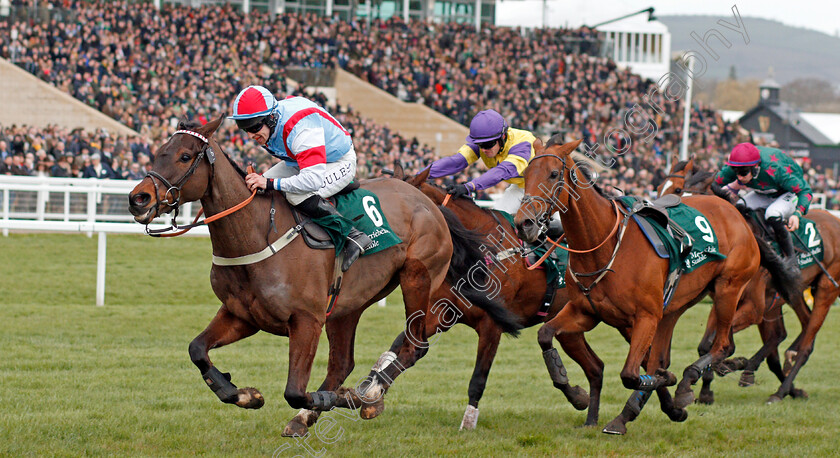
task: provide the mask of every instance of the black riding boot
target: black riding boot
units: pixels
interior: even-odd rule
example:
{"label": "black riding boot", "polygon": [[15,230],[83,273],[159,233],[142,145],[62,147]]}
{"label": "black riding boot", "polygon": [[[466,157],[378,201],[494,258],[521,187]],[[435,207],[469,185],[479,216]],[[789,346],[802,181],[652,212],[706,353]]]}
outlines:
{"label": "black riding boot", "polygon": [[783,256],[788,257],[793,257],[795,253],[791,236],[787,228],[785,222],[781,218],[773,217],[766,220],[773,229],[776,241],[779,243]]}
{"label": "black riding boot", "polygon": [[343,272],[348,270],[351,265],[362,255],[372,242],[370,238],[364,233],[353,227],[351,222],[341,214],[333,205],[316,195],[308,198],[296,207],[315,220],[316,223],[327,226],[346,235],[347,239],[344,245],[344,260],[341,267]]}

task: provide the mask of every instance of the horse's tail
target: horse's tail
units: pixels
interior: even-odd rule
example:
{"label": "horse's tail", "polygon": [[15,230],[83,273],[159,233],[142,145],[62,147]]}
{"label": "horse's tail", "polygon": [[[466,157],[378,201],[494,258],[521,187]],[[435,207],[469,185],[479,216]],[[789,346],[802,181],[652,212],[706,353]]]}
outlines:
{"label": "horse's tail", "polygon": [[803,294],[803,287],[800,274],[798,267],[791,266],[784,258],[780,256],[764,238],[754,233],[760,252],[760,265],[769,271],[771,278],[771,283],[774,288],[787,303],[794,305],[804,301]]}
{"label": "horse's tail", "polygon": [[[440,205],[441,210],[448,225],[453,244],[453,253],[447,275],[447,279],[452,286],[460,286],[457,291],[472,304],[477,306],[487,313],[504,332],[516,337],[523,327],[517,316],[501,304],[488,296],[499,294],[492,290],[495,285],[500,285],[499,279],[489,278],[494,276],[486,266],[483,253],[477,248],[485,242],[482,236],[464,227],[454,212]],[[471,282],[476,281],[482,286],[486,286],[484,290],[480,290]]]}

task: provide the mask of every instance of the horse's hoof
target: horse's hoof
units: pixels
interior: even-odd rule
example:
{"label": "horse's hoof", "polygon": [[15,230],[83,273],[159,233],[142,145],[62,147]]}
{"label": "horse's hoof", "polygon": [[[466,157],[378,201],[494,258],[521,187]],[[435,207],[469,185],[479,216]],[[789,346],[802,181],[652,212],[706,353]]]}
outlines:
{"label": "horse's hoof", "polygon": [[472,430],[476,428],[479,414],[479,410],[471,405],[468,405],[465,411],[459,430]]}
{"label": "horse's hoof", "polygon": [[377,401],[371,404],[364,404],[360,411],[360,418],[367,420],[375,418],[381,414],[385,409],[384,399],[381,396]]}
{"label": "horse's hoof", "polygon": [[663,385],[668,387],[673,386],[677,384],[677,378],[675,374],[662,368],[656,370],[655,375],[659,377],[663,380]]}
{"label": "horse's hoof", "polygon": [[744,387],[749,387],[755,385],[755,372],[751,370],[745,370],[742,374],[739,381],[739,386]]}
{"label": "horse's hoof", "polygon": [[567,395],[567,398],[576,410],[582,411],[587,409],[589,405],[589,396],[585,389],[579,386],[574,386]]}
{"label": "horse's hoof", "polygon": [[782,402],[782,397],[777,394],[774,394],[770,396],[767,401],[767,404],[773,404],[777,403]]}
{"label": "horse's hoof", "polygon": [[668,413],[669,418],[674,422],[683,422],[687,420],[688,416],[688,412],[684,409],[674,409],[673,411]]}
{"label": "horse's hoof", "polygon": [[714,368],[716,374],[722,377],[730,373],[735,371],[742,370],[747,366],[748,360],[743,357],[737,357],[735,358],[731,358],[723,361]]}
{"label": "horse's hoof", "polygon": [[695,399],[694,391],[690,390],[680,393],[676,393],[674,401],[675,408],[679,409],[683,409],[690,405],[694,403]]}
{"label": "horse's hoof", "polygon": [[308,427],[314,425],[318,418],[318,413],[307,409],[301,409],[297,415],[287,424],[282,434],[283,437],[290,437],[297,436],[302,437],[306,435],[308,431]]}
{"label": "horse's hoof", "polygon": [[696,401],[696,403],[708,405],[712,405],[714,402],[714,395],[712,390],[702,391]]}
{"label": "horse's hoof", "polygon": [[248,409],[260,409],[265,403],[263,396],[256,388],[247,387],[245,388],[239,388],[238,393],[239,397],[235,404],[240,407]]}
{"label": "horse's hoof", "polygon": [[807,392],[801,389],[795,388],[791,390],[790,396],[795,399],[808,399],[809,396]]}
{"label": "horse's hoof", "polygon": [[304,437],[308,432],[308,427],[302,423],[301,424],[298,420],[296,416],[286,426],[282,434],[283,437]]}
{"label": "horse's hoof", "polygon": [[602,433],[613,435],[625,435],[627,431],[625,424],[618,419],[614,419],[603,428]]}

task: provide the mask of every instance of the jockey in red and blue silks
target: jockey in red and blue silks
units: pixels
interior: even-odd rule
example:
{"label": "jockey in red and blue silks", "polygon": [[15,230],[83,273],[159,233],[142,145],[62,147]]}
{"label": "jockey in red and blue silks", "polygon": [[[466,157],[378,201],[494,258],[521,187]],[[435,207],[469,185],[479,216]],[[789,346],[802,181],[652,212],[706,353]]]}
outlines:
{"label": "jockey in red and blue silks", "polygon": [[357,229],[330,204],[323,199],[334,195],[349,185],[356,177],[356,156],[350,135],[339,122],[326,111],[313,102],[303,97],[290,97],[279,101],[263,86],[249,86],[240,92],[233,103],[233,115],[229,117],[267,152],[282,160],[262,175],[253,173],[245,177],[250,190],[271,188],[283,192],[290,204],[311,217],[319,224],[333,228],[347,238],[342,268],[345,272],[372,242],[367,235]]}

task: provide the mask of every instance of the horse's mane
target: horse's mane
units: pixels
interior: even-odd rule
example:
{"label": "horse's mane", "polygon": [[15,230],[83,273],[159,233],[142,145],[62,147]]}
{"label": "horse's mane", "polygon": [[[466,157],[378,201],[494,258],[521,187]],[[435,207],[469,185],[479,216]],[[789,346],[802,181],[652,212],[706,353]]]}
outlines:
{"label": "horse's mane", "polygon": [[685,182],[684,189],[690,188],[696,185],[705,181],[710,177],[714,175],[714,173],[709,171],[701,170],[697,170],[688,177]]}
{"label": "horse's mane", "polygon": [[[179,121],[178,130],[185,130],[196,131],[197,128],[201,127],[201,123],[191,120],[183,119]],[[223,150],[220,152],[227,158],[228,162],[230,162],[234,169],[241,177],[245,178],[247,175],[247,173],[239,167],[239,165]]]}
{"label": "horse's mane", "polygon": [[[607,195],[603,189],[599,185],[593,181],[593,176],[594,170],[591,170],[588,163],[583,162],[584,166],[576,168],[584,175],[586,182],[593,182],[591,187],[600,195],[605,198],[610,199],[611,197]],[[545,146],[546,149],[554,145],[561,145],[565,143],[565,138],[563,134],[556,134],[548,140]],[[580,164],[571,156],[569,156],[572,162],[572,169],[576,164]]]}

